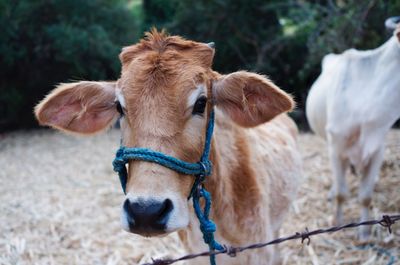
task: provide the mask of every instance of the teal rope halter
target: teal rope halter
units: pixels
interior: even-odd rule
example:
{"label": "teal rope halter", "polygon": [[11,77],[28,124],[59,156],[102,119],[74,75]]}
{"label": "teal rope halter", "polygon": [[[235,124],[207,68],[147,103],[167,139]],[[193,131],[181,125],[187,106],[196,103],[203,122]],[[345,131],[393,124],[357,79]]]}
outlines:
{"label": "teal rope halter", "polygon": [[[208,244],[210,250],[223,250],[223,246],[218,243],[214,238],[214,233],[216,230],[216,226],[214,222],[209,219],[209,215],[211,207],[211,194],[206,190],[202,184],[205,179],[205,177],[211,175],[212,169],[212,164],[209,158],[212,136],[213,132],[215,115],[212,109],[207,126],[205,141],[203,153],[198,163],[191,163],[166,155],[162,153],[145,148],[130,148],[122,146],[117,151],[116,156],[113,162],[114,171],[118,173],[123,191],[126,195],[127,172],[126,165],[130,160],[139,160],[157,163],[163,166],[182,174],[191,175],[196,177],[188,198],[188,201],[191,197],[193,200],[193,206],[197,217],[200,223],[200,229],[203,234],[203,238],[206,244]],[[210,255],[210,265],[216,265],[215,255]],[[204,209],[201,209],[200,202],[200,198],[204,198],[205,204]]]}

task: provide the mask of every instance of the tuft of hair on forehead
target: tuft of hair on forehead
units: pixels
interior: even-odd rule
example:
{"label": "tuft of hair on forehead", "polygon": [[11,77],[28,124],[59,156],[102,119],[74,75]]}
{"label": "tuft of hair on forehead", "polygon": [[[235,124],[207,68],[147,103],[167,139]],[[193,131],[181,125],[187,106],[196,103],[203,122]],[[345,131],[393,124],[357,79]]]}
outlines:
{"label": "tuft of hair on forehead", "polygon": [[153,27],[150,32],[146,32],[144,38],[139,42],[142,46],[150,50],[156,51],[161,53],[165,51],[169,46],[173,46],[176,50],[181,50],[193,48],[196,46],[196,43],[192,41],[189,41],[179,36],[171,36],[163,29],[160,31]]}
{"label": "tuft of hair on forehead", "polygon": [[168,44],[168,40],[169,36],[163,28],[160,33],[156,28],[153,27],[150,32],[146,32],[144,37],[141,41],[140,43],[147,48],[154,51],[163,52],[166,48]]}
{"label": "tuft of hair on forehead", "polygon": [[137,56],[141,53],[150,51],[158,53],[160,55],[170,50],[174,50],[182,55],[188,55],[194,59],[200,61],[204,61],[206,66],[211,66],[212,61],[214,53],[214,50],[203,43],[187,40],[185,38],[178,36],[171,36],[163,29],[160,31],[153,27],[150,31],[145,33],[144,38],[141,39],[139,43],[123,48],[120,57],[122,64],[127,64],[133,60]]}

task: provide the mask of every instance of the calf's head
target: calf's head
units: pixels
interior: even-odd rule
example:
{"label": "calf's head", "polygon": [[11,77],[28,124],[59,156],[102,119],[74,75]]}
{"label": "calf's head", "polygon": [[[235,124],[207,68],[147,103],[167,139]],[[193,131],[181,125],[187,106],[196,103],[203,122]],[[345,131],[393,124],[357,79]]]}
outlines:
{"label": "calf's head", "polygon": [[[123,145],[129,147],[143,147],[152,149],[189,162],[197,162],[202,153],[208,116],[212,103],[239,126],[252,127],[267,121],[281,113],[293,109],[293,100],[265,77],[256,74],[241,71],[222,76],[211,69],[214,52],[213,45],[189,41],[177,36],[168,36],[161,32],[153,31],[137,44],[124,48],[120,55],[122,69],[120,78],[113,82],[96,82],[86,81],[61,85],[54,90],[41,102],[35,108],[36,117],[42,125],[47,125],[63,131],[81,134],[93,134],[109,127],[120,118]],[[146,236],[161,235],[186,227],[189,222],[189,211],[187,198],[194,180],[192,176],[185,176],[155,163],[140,161],[130,161],[128,165],[128,178],[125,201],[123,202],[121,220],[124,229]]]}

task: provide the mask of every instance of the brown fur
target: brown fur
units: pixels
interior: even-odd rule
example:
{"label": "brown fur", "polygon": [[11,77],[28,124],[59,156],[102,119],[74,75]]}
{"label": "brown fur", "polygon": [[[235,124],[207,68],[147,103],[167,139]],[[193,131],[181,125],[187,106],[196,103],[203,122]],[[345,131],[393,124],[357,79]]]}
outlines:
{"label": "brown fur", "polygon": [[233,185],[232,194],[235,194],[233,201],[234,212],[236,213],[238,222],[242,216],[251,215],[253,210],[248,205],[256,206],[260,202],[261,192],[254,170],[251,168],[249,147],[247,140],[244,135],[237,133],[237,136],[235,145],[238,155],[237,159],[239,163],[233,168],[231,177],[230,178]]}
{"label": "brown fur", "polygon": [[55,89],[43,100],[35,107],[35,114],[38,120],[41,125],[48,125],[67,132],[74,132],[84,134],[91,134],[108,127],[113,124],[118,116],[115,106],[115,101],[114,82],[90,82],[85,81],[77,83],[61,84]]}
{"label": "brown fur", "polygon": [[[122,67],[121,76],[114,86],[120,89],[126,102],[125,117],[120,121],[124,145],[149,148],[191,162],[198,161],[203,150],[205,130],[211,103],[216,104],[216,121],[211,153],[213,173],[205,183],[213,198],[212,218],[216,221],[218,228],[217,237],[222,243],[235,245],[268,240],[276,236],[284,216],[295,193],[300,173],[300,156],[297,151],[296,142],[297,128],[286,115],[277,115],[292,109],[294,104],[292,99],[265,77],[242,71],[227,75],[221,75],[211,69],[214,50],[205,44],[191,41],[154,30],[137,44],[124,48],[120,56]],[[109,87],[105,88],[102,84],[83,86],[79,83],[56,89],[36,108],[36,114],[40,122],[60,129],[82,133],[93,133],[108,126],[116,115],[114,99]],[[194,177],[181,175],[158,164],[132,160],[129,164],[127,190],[128,194],[145,197],[156,196],[163,198],[170,196],[178,197],[181,209],[181,218],[189,211],[189,222],[185,230],[180,230],[179,234],[189,251],[197,251],[206,249],[201,237],[193,210],[186,200]],[[272,264],[276,255],[274,247],[242,254],[236,259],[217,258],[219,264]],[[209,100],[204,118],[192,115],[192,106],[188,106],[188,98],[200,85],[204,85],[206,94]],[[204,258],[194,261],[204,265]],[[104,118],[99,123],[97,116]],[[98,108],[105,112],[98,113]]]}
{"label": "brown fur", "polygon": [[[214,90],[216,103],[223,106],[229,116],[242,126],[247,127],[251,127],[270,120],[280,113],[293,110],[294,104],[293,100],[284,93],[281,90],[265,77],[263,78],[257,74],[241,71],[230,74],[224,77],[222,81],[217,83]],[[265,89],[266,85],[270,89]]]}

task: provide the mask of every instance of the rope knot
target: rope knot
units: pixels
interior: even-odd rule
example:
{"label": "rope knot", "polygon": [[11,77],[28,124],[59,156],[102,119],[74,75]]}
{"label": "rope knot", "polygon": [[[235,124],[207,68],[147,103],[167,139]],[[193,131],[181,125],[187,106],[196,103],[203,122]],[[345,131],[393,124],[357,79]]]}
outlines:
{"label": "rope knot", "polygon": [[200,175],[207,176],[211,175],[212,171],[212,166],[211,161],[207,160],[205,161],[199,161],[198,163],[200,166],[201,171],[202,171]]}
{"label": "rope knot", "polygon": [[122,159],[116,158],[113,162],[113,167],[114,171],[118,172],[122,171],[125,167],[125,161]]}
{"label": "rope knot", "polygon": [[126,162],[124,158],[124,150],[123,148],[119,148],[116,153],[115,159],[114,160],[112,164],[113,164],[113,167],[114,171],[119,172],[125,169],[126,169],[125,166]]}
{"label": "rope knot", "polygon": [[205,233],[214,233],[216,231],[216,227],[215,223],[210,220],[205,220],[201,222],[200,227],[201,231]]}

